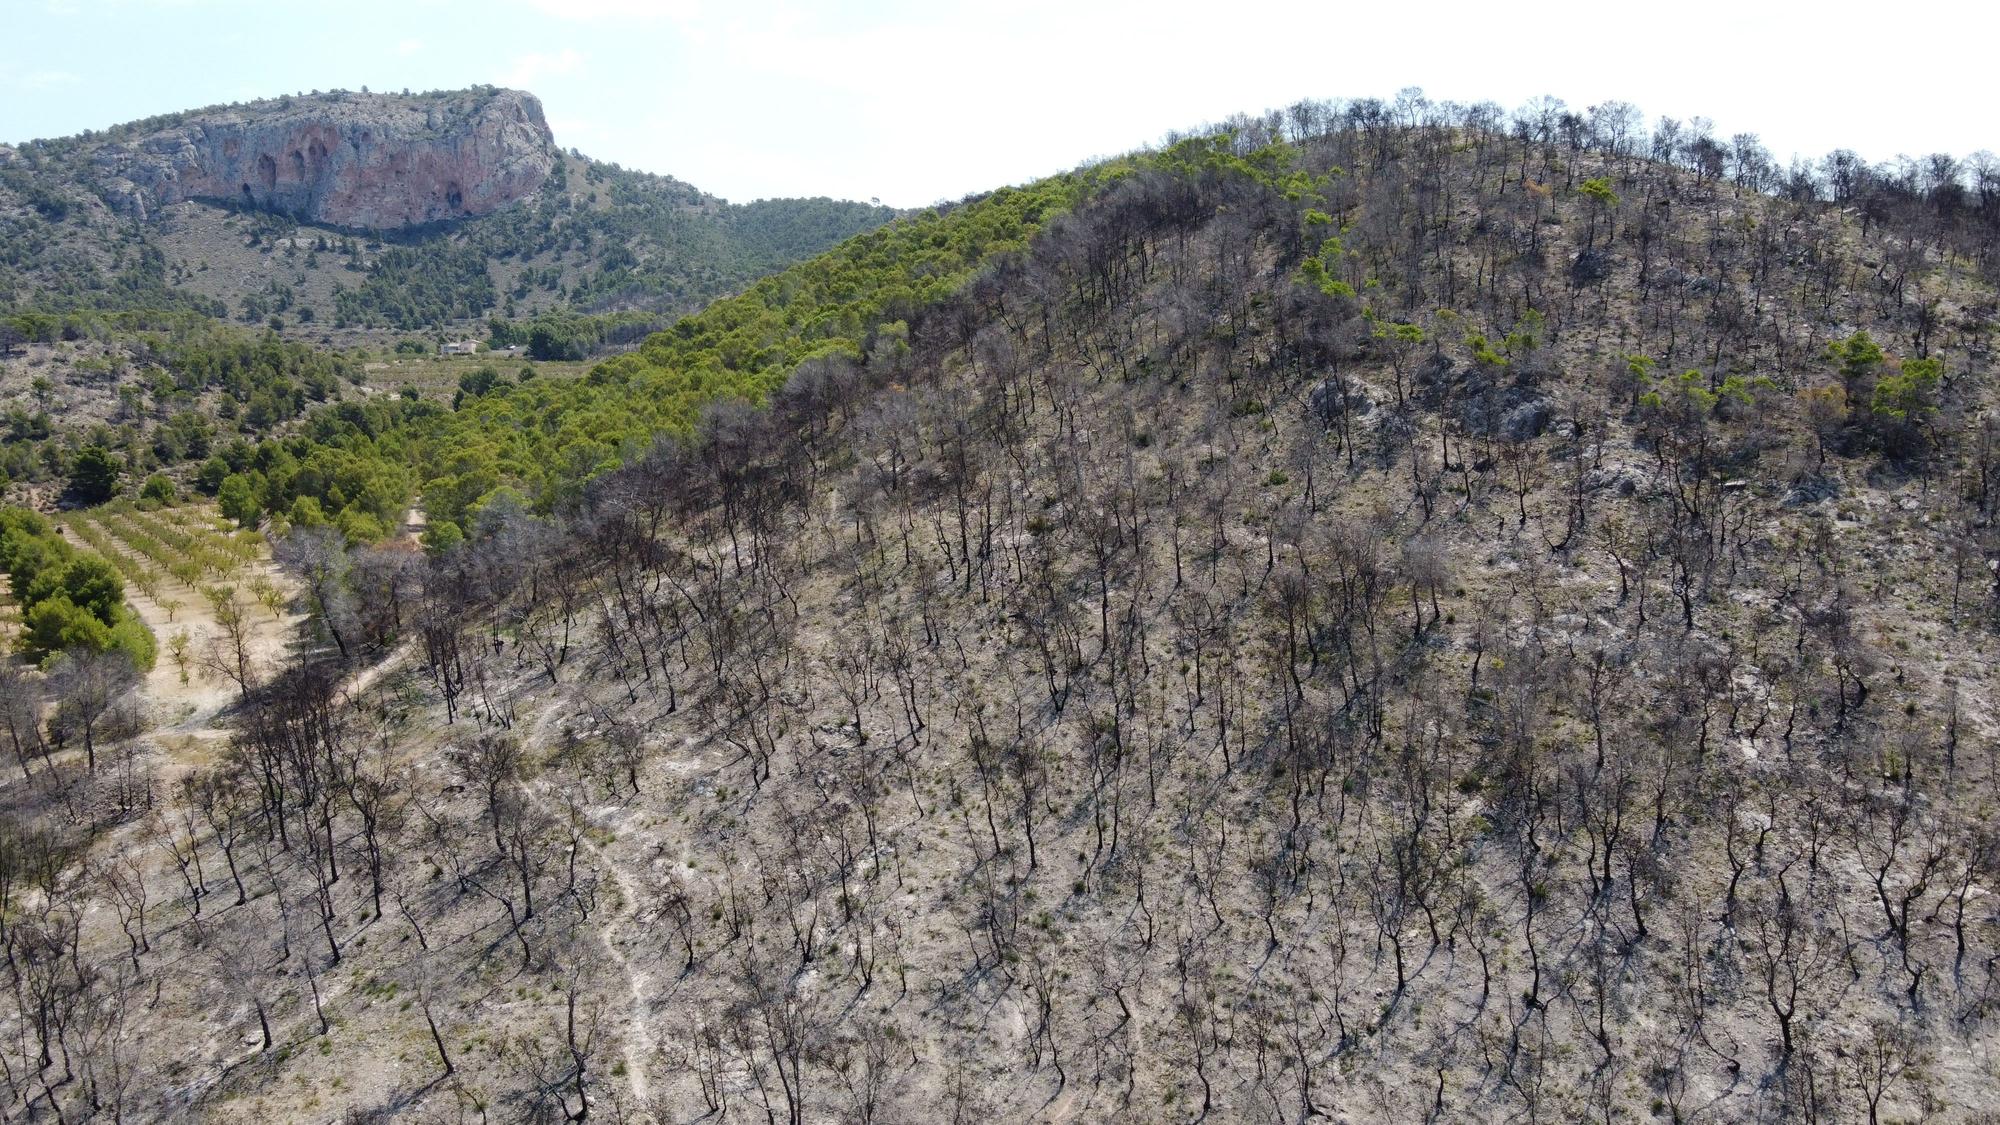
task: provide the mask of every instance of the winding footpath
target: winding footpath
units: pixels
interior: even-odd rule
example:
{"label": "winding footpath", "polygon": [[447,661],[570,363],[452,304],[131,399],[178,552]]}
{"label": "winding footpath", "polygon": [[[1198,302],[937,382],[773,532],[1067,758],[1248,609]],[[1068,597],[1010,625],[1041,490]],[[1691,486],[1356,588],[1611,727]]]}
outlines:
{"label": "winding footpath", "polygon": [[[584,831],[576,836],[581,847],[602,870],[607,871],[620,889],[620,910],[596,928],[598,939],[628,984],[630,1008],[623,1044],[627,1080],[637,1105],[636,1121],[653,1121],[649,1070],[657,1045],[650,1026],[650,1003],[653,975],[632,961],[621,948],[614,934],[627,925],[638,926],[640,905],[646,900],[639,882]],[[551,801],[542,785],[531,783],[522,787],[524,794],[546,814],[559,821],[566,819],[566,812]],[[559,699],[551,703],[530,727],[530,746],[540,745],[542,729],[560,712],[563,702]]]}

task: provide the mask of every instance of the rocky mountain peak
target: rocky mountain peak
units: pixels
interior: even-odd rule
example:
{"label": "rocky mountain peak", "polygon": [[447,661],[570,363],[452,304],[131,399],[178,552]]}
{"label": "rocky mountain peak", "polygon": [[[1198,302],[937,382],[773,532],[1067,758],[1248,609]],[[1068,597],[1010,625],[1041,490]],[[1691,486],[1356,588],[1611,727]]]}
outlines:
{"label": "rocky mountain peak", "polygon": [[548,178],[559,157],[538,99],[523,91],[479,88],[415,96],[342,92],[275,99],[195,112],[148,131],[115,136],[93,153],[92,166],[107,198],[142,219],[161,206],[191,199],[225,202],[294,216],[303,221],[366,230],[385,230],[489,214],[532,193]]}

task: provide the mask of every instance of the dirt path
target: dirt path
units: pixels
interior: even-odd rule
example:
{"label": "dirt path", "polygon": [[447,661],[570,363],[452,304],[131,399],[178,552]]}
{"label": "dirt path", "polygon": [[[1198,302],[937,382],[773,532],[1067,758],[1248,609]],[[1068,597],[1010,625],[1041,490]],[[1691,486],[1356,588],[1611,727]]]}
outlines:
{"label": "dirt path", "polygon": [[412,637],[404,640],[380,660],[351,674],[338,690],[343,694],[357,696],[363,693],[389,673],[395,670],[416,651],[417,639]]}
{"label": "dirt path", "polygon": [[645,900],[640,888],[620,865],[585,834],[578,837],[585,850],[610,873],[620,890],[621,908],[618,916],[607,921],[598,931],[600,940],[627,981],[630,1003],[628,1034],[623,1038],[628,1081],[638,1108],[639,1120],[652,1120],[648,1107],[651,1099],[649,1071],[656,1048],[650,1025],[650,998],[653,994],[651,973],[627,958],[613,933],[627,925],[637,925],[639,904]]}
{"label": "dirt path", "polygon": [[[623,1043],[627,1079],[637,1106],[636,1121],[648,1122],[655,1119],[648,1106],[652,1098],[649,1073],[657,1045],[651,1029],[650,1011],[653,989],[651,973],[631,960],[621,948],[616,934],[628,927],[641,928],[640,905],[647,899],[638,880],[585,832],[577,837],[584,850],[619,885],[621,909],[597,927],[597,934],[609,957],[627,982],[630,1007]],[[566,701],[560,697],[549,704],[529,727],[528,749],[533,750],[544,743],[544,729],[560,714]],[[531,783],[522,789],[545,814],[560,821],[566,817],[566,810],[557,806],[540,783]]]}
{"label": "dirt path", "polygon": [[21,626],[19,608],[12,596],[11,579],[5,572],[0,572],[0,658],[9,658],[14,651],[15,637]]}

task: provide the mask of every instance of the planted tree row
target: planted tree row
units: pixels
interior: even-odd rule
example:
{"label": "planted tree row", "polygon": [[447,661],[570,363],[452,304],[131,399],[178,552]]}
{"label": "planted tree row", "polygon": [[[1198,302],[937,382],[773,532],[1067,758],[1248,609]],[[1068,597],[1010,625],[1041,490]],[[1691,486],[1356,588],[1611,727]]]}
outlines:
{"label": "planted tree row", "polygon": [[208,577],[226,581],[239,571],[246,561],[234,541],[213,532],[192,533],[148,513],[106,507],[99,510],[98,519],[113,536],[188,587],[198,586]]}
{"label": "planted tree row", "polygon": [[125,579],[148,597],[157,600],[160,593],[160,577],[158,572],[144,562],[119,549],[113,538],[100,523],[94,522],[92,516],[80,515],[69,520],[65,526],[94,551],[112,564]]}
{"label": "planted tree row", "polygon": [[149,514],[200,540],[212,548],[231,554],[245,563],[254,562],[262,553],[264,542],[262,535],[254,530],[239,528],[212,508],[191,506],[163,509]]}
{"label": "planted tree row", "polygon": [[163,517],[162,513],[134,510],[129,517],[133,523],[180,552],[191,561],[198,561],[207,570],[219,578],[227,578],[244,565],[255,560],[257,553],[254,541],[247,542],[207,526],[192,527]]}

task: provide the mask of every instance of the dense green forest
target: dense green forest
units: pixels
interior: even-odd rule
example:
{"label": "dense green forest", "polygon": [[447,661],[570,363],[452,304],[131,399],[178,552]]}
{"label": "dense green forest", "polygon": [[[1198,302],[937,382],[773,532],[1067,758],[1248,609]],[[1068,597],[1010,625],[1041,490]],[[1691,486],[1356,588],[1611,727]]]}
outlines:
{"label": "dense green forest", "polygon": [[358,289],[335,288],[333,313],[335,326],[416,328],[481,317],[496,304],[496,291],[487,268],[487,252],[479,246],[442,244],[420,247],[390,247],[378,256]]}
{"label": "dense green forest", "polygon": [[[904,347],[902,318],[956,291],[996,256],[1021,249],[1043,222],[1079,199],[1113,169],[1104,168],[1006,191],[897,221],[750,287],[648,338],[637,351],[602,363],[586,379],[486,380],[447,413],[426,402],[374,403],[319,412],[296,437],[263,443],[256,455],[232,466],[246,481],[260,512],[287,512],[305,495],[331,520],[357,504],[371,531],[387,525],[406,497],[396,489],[404,479],[416,483],[435,535],[454,540],[495,491],[508,490],[536,511],[547,512],[577,498],[592,478],[642,455],[660,435],[690,436],[705,407],[730,398],[758,404],[784,386],[797,369],[815,359],[859,360],[869,351]],[[318,463],[322,471],[295,472],[295,464]]]}
{"label": "dense green forest", "polygon": [[[0,321],[20,340],[103,340],[113,353],[101,362],[104,378],[144,388],[125,417],[94,428],[54,427],[46,415],[17,410],[4,467],[15,480],[63,475],[81,448],[100,447],[116,452],[130,481],[158,468],[175,468],[245,522],[309,510],[363,542],[394,526],[404,506],[421,497],[437,536],[455,537],[490,495],[503,488],[544,513],[577,496],[589,480],[644,453],[660,434],[690,436],[705,406],[726,398],[761,403],[813,358],[859,360],[870,350],[902,348],[903,318],[958,289],[994,256],[1021,249],[1041,223],[1082,197],[1108,169],[1097,169],[901,220],[764,281],[648,338],[639,350],[601,365],[587,379],[516,381],[514,372],[487,368],[462,380],[451,411],[417,397],[332,404],[361,373],[350,357],[180,313],[20,313]],[[540,358],[577,358],[658,324],[658,317],[635,313],[584,315],[566,313],[488,325],[495,346],[521,345]]]}
{"label": "dense green forest", "polygon": [[631,344],[665,327],[676,318],[664,314],[627,311],[587,314],[564,311],[541,314],[526,320],[508,320],[499,316],[488,320],[488,345],[492,348],[522,347],[531,358],[553,360],[584,360],[606,348]]}
{"label": "dense green forest", "polygon": [[[417,329],[535,302],[579,313],[631,308],[683,311],[887,220],[895,213],[887,208],[830,199],[778,199],[733,206],[676,180],[585,161],[575,190],[563,174],[540,202],[474,220],[449,236],[392,246],[376,259],[360,288],[337,294],[336,324]],[[490,262],[522,264],[511,287],[498,294],[486,265]]]}

